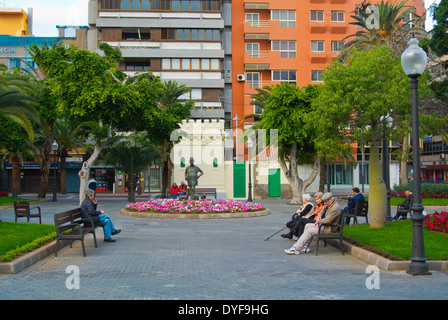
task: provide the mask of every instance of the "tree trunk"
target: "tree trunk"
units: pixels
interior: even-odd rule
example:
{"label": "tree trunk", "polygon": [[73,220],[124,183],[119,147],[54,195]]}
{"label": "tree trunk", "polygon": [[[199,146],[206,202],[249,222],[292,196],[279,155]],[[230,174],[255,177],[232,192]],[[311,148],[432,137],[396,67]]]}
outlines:
{"label": "tree trunk", "polygon": [[287,166],[284,158],[280,159],[279,163],[289,183],[290,183],[293,195],[290,204],[295,204],[302,205],[302,196],[305,192],[309,185],[311,185],[317,176],[319,170],[320,160],[316,157],[312,172],[308,178],[304,181],[299,177],[297,167],[297,143],[294,143],[291,148],[290,153],[290,170]]}
{"label": "tree trunk", "polygon": [[41,177],[38,195],[36,196],[39,198],[45,198],[48,188],[48,179],[50,171],[51,158],[52,154],[51,143],[52,145],[52,139],[53,135],[52,128],[50,128],[50,132],[49,134],[45,136],[42,159],[41,172]]}
{"label": "tree trunk", "polygon": [[387,199],[386,200],[387,194],[386,187],[382,177],[382,173],[380,169],[379,154],[378,129],[378,125],[372,125],[372,139],[370,151],[369,172],[369,206],[370,228],[381,228],[385,226],[386,219]]}
{"label": "tree trunk", "polygon": [[402,148],[401,154],[402,153],[400,164],[400,182],[399,180],[400,185],[407,184],[408,182],[408,173],[407,168],[409,153],[409,140],[408,136],[403,137]]}
{"label": "tree trunk", "polygon": [[11,186],[12,190],[17,190],[17,194],[21,194],[21,183],[20,178],[21,174],[20,167],[20,160],[18,155],[12,155],[11,159],[12,163],[12,181]]}
{"label": "tree trunk", "polygon": [[88,160],[84,162],[81,169],[78,173],[78,175],[80,179],[79,204],[81,205],[85,198],[85,192],[89,178],[90,170],[90,168],[95,160],[97,159],[103,147],[97,146],[96,145],[92,154]]}
{"label": "tree trunk", "polygon": [[320,170],[319,187],[319,191],[324,193],[325,192],[326,182],[327,178],[326,180],[327,171],[326,160],[324,159],[326,161],[320,161]]}
{"label": "tree trunk", "polygon": [[66,160],[67,156],[66,152],[63,152],[62,156],[61,154],[60,164],[60,168],[61,172],[60,179],[61,194],[67,194],[66,187],[66,178],[67,174],[66,165]]}

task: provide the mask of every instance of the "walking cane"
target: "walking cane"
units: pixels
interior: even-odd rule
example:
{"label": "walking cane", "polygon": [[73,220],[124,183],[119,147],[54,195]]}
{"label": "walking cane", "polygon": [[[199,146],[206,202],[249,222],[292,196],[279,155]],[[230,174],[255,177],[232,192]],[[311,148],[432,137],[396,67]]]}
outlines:
{"label": "walking cane", "polygon": [[273,234],[269,237],[265,239],[265,241],[269,240],[269,239],[283,230],[287,228],[286,225],[285,227]]}

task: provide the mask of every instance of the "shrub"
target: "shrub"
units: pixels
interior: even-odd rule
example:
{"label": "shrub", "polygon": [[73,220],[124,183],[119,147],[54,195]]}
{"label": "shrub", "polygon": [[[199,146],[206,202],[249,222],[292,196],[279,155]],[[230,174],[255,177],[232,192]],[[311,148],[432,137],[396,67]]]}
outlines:
{"label": "shrub", "polygon": [[[422,183],[421,186],[422,198],[448,198],[448,184],[444,183]],[[392,195],[400,196],[404,196],[405,191],[408,190],[413,191],[413,186],[412,182],[407,184],[399,185],[394,185]]]}

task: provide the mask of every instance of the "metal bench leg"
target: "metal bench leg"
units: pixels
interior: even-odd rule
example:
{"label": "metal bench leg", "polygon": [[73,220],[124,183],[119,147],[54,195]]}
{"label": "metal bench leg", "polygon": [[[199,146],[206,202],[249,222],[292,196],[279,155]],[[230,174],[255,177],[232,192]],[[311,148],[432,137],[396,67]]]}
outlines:
{"label": "metal bench leg", "polygon": [[56,246],[55,253],[56,258],[57,256],[59,245],[59,238],[57,238]]}

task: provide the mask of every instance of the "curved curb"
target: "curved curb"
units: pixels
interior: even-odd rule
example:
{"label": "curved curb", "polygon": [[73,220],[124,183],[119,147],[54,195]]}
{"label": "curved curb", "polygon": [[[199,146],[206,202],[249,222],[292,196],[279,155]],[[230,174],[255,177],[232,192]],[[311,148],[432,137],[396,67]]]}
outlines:
{"label": "curved curb", "polygon": [[130,211],[123,208],[119,213],[119,214],[136,218],[141,218],[164,219],[221,219],[244,218],[249,218],[265,216],[270,214],[270,210],[268,209],[260,211],[249,212],[235,213],[218,213],[212,214],[208,213],[204,214],[166,214],[160,213],[138,212]]}

